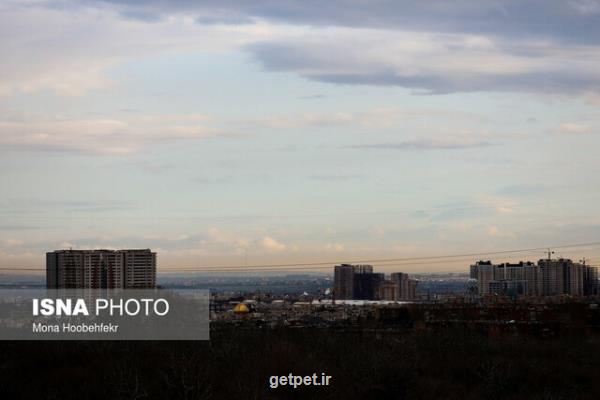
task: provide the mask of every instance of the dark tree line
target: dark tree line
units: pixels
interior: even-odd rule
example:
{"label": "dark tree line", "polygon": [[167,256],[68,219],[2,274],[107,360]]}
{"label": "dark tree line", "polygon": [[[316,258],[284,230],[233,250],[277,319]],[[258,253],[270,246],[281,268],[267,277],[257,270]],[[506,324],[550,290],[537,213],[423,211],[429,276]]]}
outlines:
{"label": "dark tree line", "polygon": [[[43,399],[267,399],[285,398],[362,399],[377,398],[386,399],[596,399],[600,390],[600,344],[597,337],[566,337],[543,340],[527,337],[488,337],[450,328],[440,332],[341,332],[325,329],[245,329],[226,326],[212,333],[211,342],[0,342],[0,399],[30,398]],[[333,377],[330,387],[281,388],[274,390],[268,389],[268,376],[293,373],[309,375],[324,372]]]}

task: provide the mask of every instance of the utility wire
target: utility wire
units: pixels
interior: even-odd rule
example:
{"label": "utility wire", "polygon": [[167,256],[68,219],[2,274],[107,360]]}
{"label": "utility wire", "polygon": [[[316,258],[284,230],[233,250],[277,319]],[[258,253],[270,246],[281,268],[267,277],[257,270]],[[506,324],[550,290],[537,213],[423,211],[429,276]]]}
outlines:
{"label": "utility wire", "polygon": [[[442,255],[414,257],[379,259],[343,260],[301,263],[279,264],[266,264],[223,266],[202,266],[190,268],[161,268],[159,272],[204,272],[234,270],[265,270],[288,269],[292,270],[297,269],[320,269],[310,267],[331,268],[331,265],[342,263],[354,264],[369,263],[375,264],[384,263],[401,263],[402,265],[411,264],[422,264],[439,263],[433,261],[417,263],[413,261],[437,260],[452,261],[459,261],[460,258],[520,253],[547,250],[548,248],[555,249],[559,249],[583,247],[600,246],[600,242],[587,242],[589,243],[572,244],[521,249],[486,252]],[[46,268],[16,268],[0,268],[0,271],[42,271]]]}
{"label": "utility wire", "polygon": [[316,266],[325,265],[330,266],[333,264],[346,263],[350,264],[373,263],[400,262],[408,262],[426,260],[448,259],[470,257],[494,255],[527,252],[547,250],[548,248],[555,249],[565,248],[586,247],[600,245],[600,242],[589,242],[591,243],[573,244],[565,245],[512,250],[508,250],[489,252],[443,255],[400,258],[378,259],[344,260],[317,262],[286,264],[275,264],[253,265],[243,266],[239,265],[233,266],[205,266],[190,268],[163,268],[162,271],[177,270],[189,270],[191,271],[201,269],[219,269],[223,270],[227,269],[246,268],[250,269],[257,268],[274,268],[289,267]]}

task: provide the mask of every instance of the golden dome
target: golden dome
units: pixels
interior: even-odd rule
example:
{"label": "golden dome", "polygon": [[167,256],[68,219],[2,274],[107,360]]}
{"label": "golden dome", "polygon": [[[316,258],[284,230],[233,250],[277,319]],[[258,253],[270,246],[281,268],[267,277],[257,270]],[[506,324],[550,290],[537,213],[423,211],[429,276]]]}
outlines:
{"label": "golden dome", "polygon": [[249,309],[244,303],[239,303],[234,307],[233,312],[237,314],[249,313],[250,310]]}

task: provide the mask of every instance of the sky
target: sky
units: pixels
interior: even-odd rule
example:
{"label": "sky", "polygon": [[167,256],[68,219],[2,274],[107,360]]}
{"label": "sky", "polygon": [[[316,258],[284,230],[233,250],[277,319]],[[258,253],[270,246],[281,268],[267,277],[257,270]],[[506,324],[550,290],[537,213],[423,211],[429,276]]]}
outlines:
{"label": "sky", "polygon": [[[413,257],[540,247],[598,241],[600,227],[600,0],[529,1],[274,1],[84,1],[0,1],[0,268],[43,268],[46,251],[64,248],[151,248],[158,252],[159,268],[172,268]],[[460,263],[403,266],[410,273],[467,269],[467,260]],[[600,246],[560,251],[565,257],[600,257]],[[516,257],[536,260],[541,255],[534,252]]]}

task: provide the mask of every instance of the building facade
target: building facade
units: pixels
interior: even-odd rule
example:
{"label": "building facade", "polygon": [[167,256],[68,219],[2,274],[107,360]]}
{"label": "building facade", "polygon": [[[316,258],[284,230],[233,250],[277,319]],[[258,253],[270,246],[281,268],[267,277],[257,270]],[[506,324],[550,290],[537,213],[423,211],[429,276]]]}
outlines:
{"label": "building facade", "polygon": [[395,301],[400,300],[398,297],[398,284],[391,280],[386,280],[380,283],[378,290],[378,300]]}
{"label": "building facade", "polygon": [[470,267],[470,276],[478,280],[478,293],[483,296],[497,294],[519,296],[523,295],[530,296],[553,296],[562,295],[581,296],[598,294],[597,268],[562,258],[560,259],[540,259],[537,264],[529,262],[494,264],[490,261],[479,261]]}
{"label": "building facade", "polygon": [[385,279],[385,275],[382,273],[377,273],[370,272],[366,273],[358,273],[354,275],[353,299],[364,300],[379,300],[379,286]]}
{"label": "building facade", "polygon": [[341,300],[354,299],[355,283],[355,275],[362,274],[372,273],[374,268],[370,265],[362,265],[342,264],[334,266],[334,297]]}
{"label": "building facade", "polygon": [[124,284],[126,288],[154,288],[156,285],[156,253],[152,252],[148,249],[135,249],[133,250],[120,250],[117,252],[121,253],[123,262],[123,268]]}
{"label": "building facade", "polygon": [[97,250],[59,250],[46,253],[46,288],[106,288],[110,289],[127,288],[156,288],[156,254],[149,249],[131,250],[110,250],[101,249]]}
{"label": "building facade", "polygon": [[391,274],[391,281],[397,284],[396,290],[397,290],[396,296],[397,300],[412,300],[416,298],[416,290],[418,282],[417,280],[409,278],[409,274],[398,272]]}
{"label": "building facade", "polygon": [[334,266],[334,299],[345,300],[409,300],[416,299],[417,280],[409,278],[407,274],[403,273],[392,273],[390,281],[385,279],[385,274],[381,273],[374,273],[372,265],[360,265],[342,264]]}

